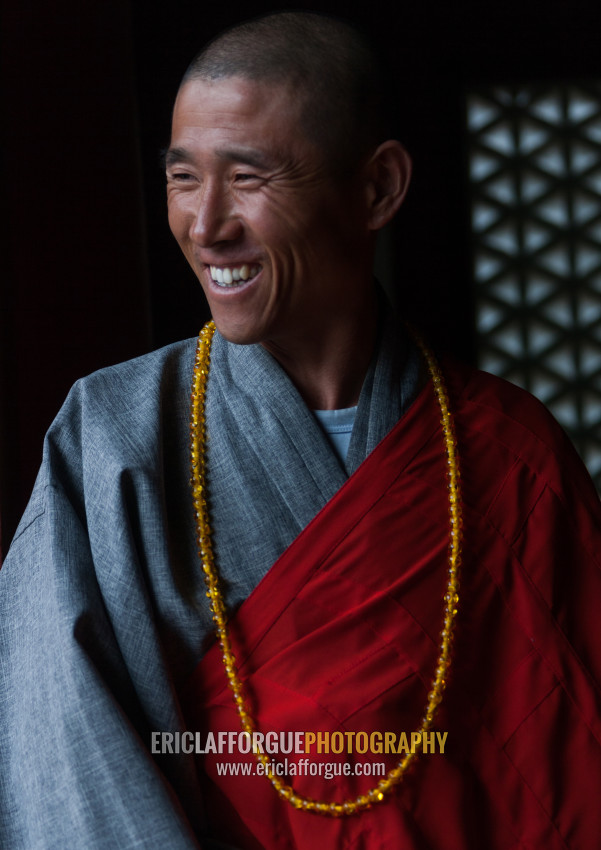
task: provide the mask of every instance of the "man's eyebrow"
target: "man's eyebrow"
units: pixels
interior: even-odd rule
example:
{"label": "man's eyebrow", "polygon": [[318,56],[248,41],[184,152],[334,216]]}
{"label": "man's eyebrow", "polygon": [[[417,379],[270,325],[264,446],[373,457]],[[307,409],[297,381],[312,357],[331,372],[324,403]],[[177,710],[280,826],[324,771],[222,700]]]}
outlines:
{"label": "man's eyebrow", "polygon": [[176,147],[171,147],[164,150],[161,153],[162,164],[166,167],[171,166],[179,162],[186,163],[190,163],[193,158],[189,151],[184,148]]}
{"label": "man's eyebrow", "polygon": [[216,151],[218,157],[229,162],[235,162],[260,169],[264,169],[272,167],[277,163],[277,156],[273,154],[251,148],[229,148]]}
{"label": "man's eyebrow", "polygon": [[[216,151],[218,158],[230,162],[234,162],[260,169],[266,169],[274,166],[278,160],[277,155],[252,148],[225,148]],[[161,158],[164,167],[169,167],[178,163],[191,164],[194,160],[193,154],[185,148],[175,146],[161,151]]]}

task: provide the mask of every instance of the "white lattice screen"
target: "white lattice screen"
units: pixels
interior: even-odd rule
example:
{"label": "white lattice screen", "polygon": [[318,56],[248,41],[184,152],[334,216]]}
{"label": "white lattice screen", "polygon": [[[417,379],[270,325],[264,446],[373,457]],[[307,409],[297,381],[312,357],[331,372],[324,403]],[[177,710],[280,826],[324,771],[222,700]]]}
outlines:
{"label": "white lattice screen", "polygon": [[469,95],[467,105],[478,345],[480,366],[530,390],[546,404],[569,433],[601,491],[601,84],[570,86],[497,88]]}

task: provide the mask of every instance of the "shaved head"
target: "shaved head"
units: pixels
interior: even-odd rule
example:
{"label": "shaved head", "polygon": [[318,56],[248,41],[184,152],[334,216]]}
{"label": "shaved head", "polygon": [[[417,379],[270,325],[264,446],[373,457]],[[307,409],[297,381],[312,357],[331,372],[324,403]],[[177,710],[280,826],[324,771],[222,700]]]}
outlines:
{"label": "shaved head", "polygon": [[282,12],[268,15],[239,25],[218,36],[196,56],[185,74],[182,85],[191,80],[213,81],[236,76],[269,84],[287,85],[293,98],[298,99],[303,131],[309,140],[321,148],[332,163],[344,169],[352,167],[381,142],[392,137],[389,117],[390,103],[386,97],[387,79],[374,52],[361,34],[348,24],[335,18],[307,12]]}

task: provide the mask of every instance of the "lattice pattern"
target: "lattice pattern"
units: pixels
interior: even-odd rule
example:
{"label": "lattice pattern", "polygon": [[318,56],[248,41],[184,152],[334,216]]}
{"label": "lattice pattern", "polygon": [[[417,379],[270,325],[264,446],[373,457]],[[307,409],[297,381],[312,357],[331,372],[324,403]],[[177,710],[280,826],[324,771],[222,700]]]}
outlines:
{"label": "lattice pattern", "polygon": [[601,491],[601,85],[501,88],[469,95],[467,104],[474,245],[474,266],[479,357],[481,367],[527,388],[546,404],[569,433]]}

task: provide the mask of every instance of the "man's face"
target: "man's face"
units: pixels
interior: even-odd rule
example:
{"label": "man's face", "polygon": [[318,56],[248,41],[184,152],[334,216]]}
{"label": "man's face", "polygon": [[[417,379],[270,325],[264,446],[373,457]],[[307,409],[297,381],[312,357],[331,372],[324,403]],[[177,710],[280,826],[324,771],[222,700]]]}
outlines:
{"label": "man's face", "polygon": [[179,92],[174,112],[171,143],[167,158],[168,207],[170,227],[206,294],[216,326],[227,339],[237,343],[278,342],[303,335],[349,310],[361,289],[371,285],[371,235],[365,221],[364,193],[358,176],[335,180],[324,154],[304,136],[298,100],[285,85],[267,85],[236,77],[218,81],[189,81]]}

